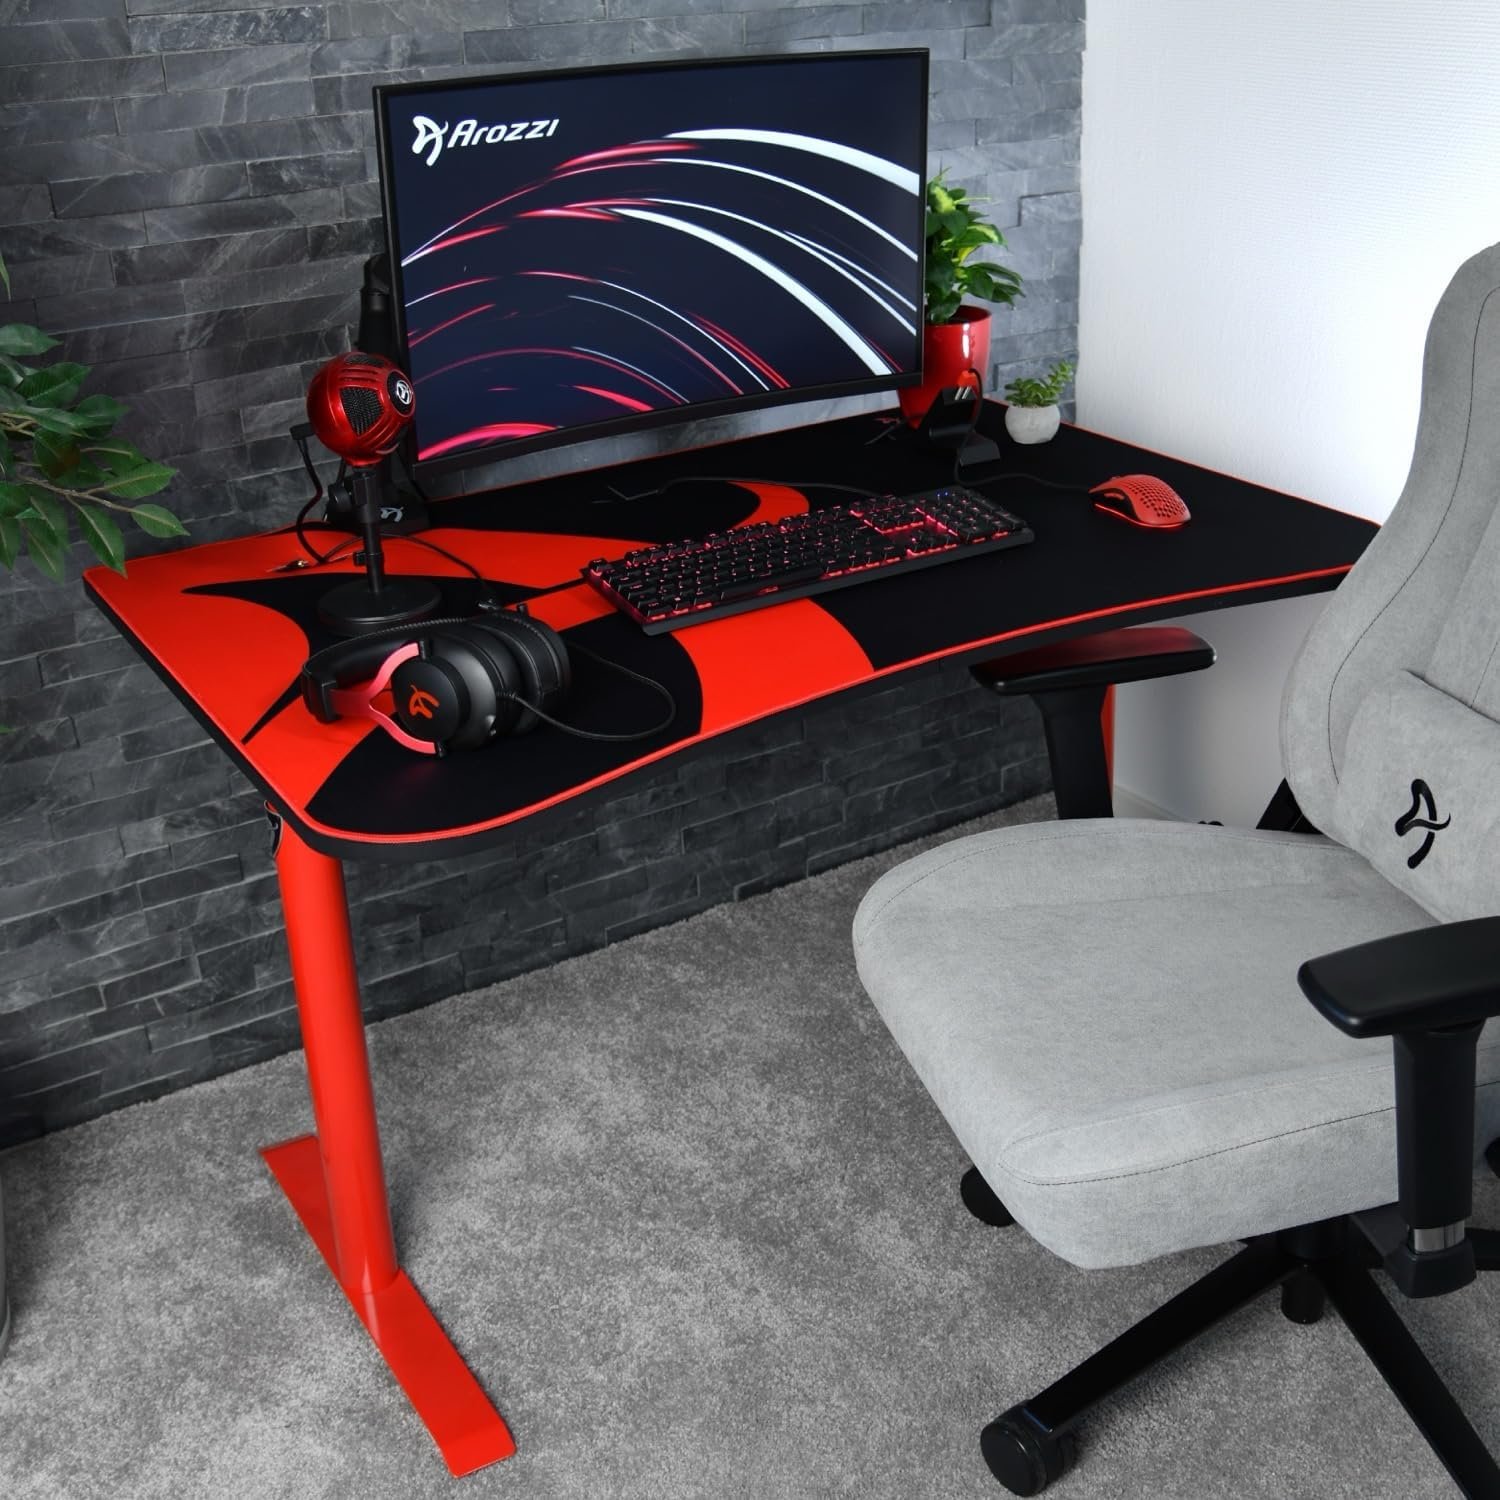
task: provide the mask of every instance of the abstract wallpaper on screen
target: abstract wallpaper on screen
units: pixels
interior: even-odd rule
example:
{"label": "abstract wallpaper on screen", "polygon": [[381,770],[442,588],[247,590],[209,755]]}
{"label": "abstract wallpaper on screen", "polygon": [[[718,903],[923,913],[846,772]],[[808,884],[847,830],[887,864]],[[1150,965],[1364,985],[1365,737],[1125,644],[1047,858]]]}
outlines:
{"label": "abstract wallpaper on screen", "polygon": [[446,458],[567,429],[705,403],[785,400],[790,392],[877,381],[919,367],[924,78],[916,56],[862,56],[614,71],[403,91],[384,98],[388,194],[410,371],[417,387],[416,449],[421,460]]}

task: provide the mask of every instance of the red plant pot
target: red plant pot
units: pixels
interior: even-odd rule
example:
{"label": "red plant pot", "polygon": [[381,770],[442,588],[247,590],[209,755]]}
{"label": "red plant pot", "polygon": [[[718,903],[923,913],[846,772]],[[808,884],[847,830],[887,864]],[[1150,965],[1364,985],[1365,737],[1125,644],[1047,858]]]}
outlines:
{"label": "red plant pot", "polygon": [[949,323],[924,325],[922,384],[898,390],[901,411],[910,425],[918,426],[941,390],[947,387],[976,384],[975,373],[981,390],[988,371],[992,315],[989,310],[963,304]]}

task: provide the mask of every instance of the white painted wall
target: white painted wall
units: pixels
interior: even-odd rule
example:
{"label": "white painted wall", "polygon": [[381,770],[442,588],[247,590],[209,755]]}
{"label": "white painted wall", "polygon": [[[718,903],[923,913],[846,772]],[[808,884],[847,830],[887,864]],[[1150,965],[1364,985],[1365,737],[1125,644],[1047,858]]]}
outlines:
{"label": "white painted wall", "polygon": [[[1381,521],[1405,480],[1415,428],[1422,344],[1432,307],[1459,262],[1500,235],[1500,4],[1484,0],[1089,0],[1083,95],[1083,238],[1077,403],[1080,423]],[[1213,671],[1119,693],[1116,771],[1120,812],[1149,802],[1181,817],[1253,823],[1280,776],[1275,727],[1281,682],[1318,602],[1303,600],[1210,613],[1184,621],[1214,642],[1221,658]]]}

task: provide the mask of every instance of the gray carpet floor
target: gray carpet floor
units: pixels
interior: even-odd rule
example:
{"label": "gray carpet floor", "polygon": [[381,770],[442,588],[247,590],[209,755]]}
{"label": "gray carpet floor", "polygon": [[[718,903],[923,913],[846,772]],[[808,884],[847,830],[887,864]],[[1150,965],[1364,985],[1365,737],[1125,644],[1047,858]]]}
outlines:
{"label": "gray carpet floor", "polygon": [[[862,994],[853,969],[848,926],[863,890],[913,845],[369,1029],[398,1241],[406,1267],[514,1429],[520,1450],[512,1460],[453,1482],[254,1151],[311,1127],[302,1060],[296,1054],[14,1149],[3,1156],[16,1336],[0,1371],[0,1494],[14,1500],[201,1496],[500,1497],[892,1497],[996,1497],[977,1450],[977,1430],[1223,1258],[1221,1249],[1188,1253],[1129,1270],[1078,1272],[1014,1230],[988,1229],[967,1216],[955,1192],[966,1161]],[[1441,1497],[1453,1489],[1336,1315],[1303,1329],[1283,1320],[1272,1297],[1252,1306],[1101,1408],[1082,1430],[1080,1466],[1051,1492],[1063,1500],[1139,1497]],[[1500,1447],[1500,1277],[1402,1312],[1493,1448]],[[1500,1191],[1481,1185],[1475,1217],[1500,1225]],[[1047,816],[1043,800],[969,826]]]}

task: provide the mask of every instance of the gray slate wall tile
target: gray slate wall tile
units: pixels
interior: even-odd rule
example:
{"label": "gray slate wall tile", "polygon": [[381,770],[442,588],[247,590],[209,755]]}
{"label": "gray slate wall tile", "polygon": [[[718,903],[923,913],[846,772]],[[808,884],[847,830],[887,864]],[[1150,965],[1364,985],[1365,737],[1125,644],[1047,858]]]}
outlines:
{"label": "gray slate wall tile", "polygon": [[126,0],[15,0],[6,10],[7,19],[16,25],[85,19],[125,19]]}
{"label": "gray slate wall tile", "polygon": [[365,36],[329,42],[312,50],[309,64],[314,77],[394,71],[416,67],[439,67],[462,64],[465,60],[463,34],[456,31],[451,33],[384,36]]}
{"label": "gray slate wall tile", "polygon": [[289,225],[306,225],[340,217],[342,200],[336,190],[321,189],[277,197],[190,205],[179,208],[148,211],[143,218],[150,242],[195,239]]}
{"label": "gray slate wall tile", "polygon": [[743,49],[745,28],[739,15],[695,15],[643,19],[629,22],[625,32],[629,53],[637,55],[684,56],[729,54]]}
{"label": "gray slate wall tile", "polygon": [[560,64],[579,59],[617,59],[629,53],[628,23],[601,21],[580,21],[558,24],[501,30],[469,31],[465,38],[465,61],[471,63],[506,63],[529,62]]}
{"label": "gray slate wall tile", "polygon": [[78,141],[111,131],[115,128],[115,102],[108,99],[85,99],[0,105],[0,148],[8,150],[46,142],[66,140]]}
{"label": "gray slate wall tile", "polygon": [[157,93],[166,88],[161,58],[123,58],[98,61],[45,64],[29,67],[0,67],[0,99],[9,104],[26,101],[84,99]]}
{"label": "gray slate wall tile", "polygon": [[[863,32],[863,7],[856,5],[825,5],[798,9],[755,12],[743,18],[745,42],[752,45],[765,45],[810,37],[850,36]],[[648,5],[652,0],[642,0]]]}
{"label": "gray slate wall tile", "polygon": [[8,64],[16,65],[127,57],[134,49],[130,45],[125,22],[119,19],[59,20],[38,24],[11,25],[6,31],[4,56]]}
{"label": "gray slate wall tile", "polygon": [[[606,0],[509,0],[509,24],[517,28],[535,25],[577,21],[595,21],[606,19]],[[473,3],[465,5],[465,28],[472,31],[495,26],[505,19],[503,7],[491,0],[488,5]]]}
{"label": "gray slate wall tile", "polygon": [[52,200],[58,218],[84,217],[133,210],[215,202],[252,195],[251,175],[243,164],[197,167],[171,172],[122,173],[104,177],[52,183]]}
{"label": "gray slate wall tile", "polygon": [[1028,25],[1010,25],[992,28],[971,40],[967,55],[977,58],[1026,55],[1052,52],[1082,53],[1085,32],[1081,22]]}
{"label": "gray slate wall tile", "polygon": [[305,262],[308,252],[308,231],[298,226],[247,232],[242,234],[153,245],[142,245],[116,251],[110,256],[115,281],[121,286],[192,279],[206,279],[229,273]]}
{"label": "gray slate wall tile", "polygon": [[288,82],[173,93],[114,101],[118,129],[122,135],[192,126],[234,124],[248,121],[288,119],[301,121],[314,112],[313,90],[310,78]]}
{"label": "gray slate wall tile", "polygon": [[362,152],[333,153],[250,162],[248,169],[250,192],[256,196],[277,196],[365,181],[368,177],[365,156]]}
{"label": "gray slate wall tile", "polygon": [[303,45],[281,45],[253,46],[194,52],[169,53],[162,60],[165,70],[165,86],[175,92],[253,84],[283,83],[310,76],[309,51]]}
{"label": "gray slate wall tile", "polygon": [[0,222],[12,225],[24,225],[48,220],[51,216],[51,197],[44,184],[0,186]]}
{"label": "gray slate wall tile", "polygon": [[[329,40],[339,40],[365,36],[382,37],[412,33],[460,33],[466,28],[463,0],[331,0],[325,7]],[[553,4],[562,5],[563,0],[549,0]]]}
{"label": "gray slate wall tile", "polygon": [[284,44],[322,42],[327,36],[326,16],[321,6],[307,5],[289,8],[256,10],[234,10],[215,14],[132,18],[128,24],[130,51],[145,54]]}
{"label": "gray slate wall tile", "polygon": [[986,27],[990,19],[990,0],[915,0],[915,3],[873,4],[864,5],[866,31],[904,30],[918,38],[926,31],[972,27]]}

